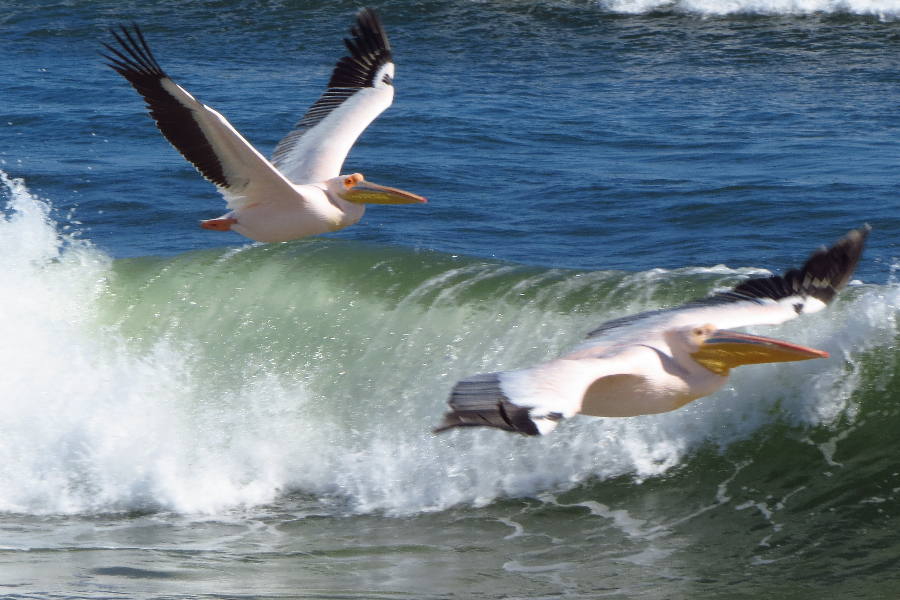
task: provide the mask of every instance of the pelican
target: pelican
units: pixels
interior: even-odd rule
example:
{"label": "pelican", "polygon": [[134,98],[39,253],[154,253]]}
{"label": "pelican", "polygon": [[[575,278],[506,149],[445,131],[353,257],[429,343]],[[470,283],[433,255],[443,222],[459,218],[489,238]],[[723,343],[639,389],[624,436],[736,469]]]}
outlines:
{"label": "pelican", "polygon": [[398,204],[421,203],[427,201],[418,195],[368,182],[358,173],[341,176],[341,167],[352,145],[365,128],[392,103],[394,68],[390,46],[384,29],[373,9],[361,9],[350,29],[351,38],[344,40],[350,55],[338,60],[326,90],[275,149],[270,162],[219,113],[200,102],[171,79],[158,64],[136,23],[131,30],[121,25],[121,32],[110,31],[122,49],[103,44],[113,55],[101,54],[110,62],[106,64],[126,78],[147,103],[150,114],[167,140],[213,184],[227,201],[228,214],[200,222],[204,230],[233,231],[259,242],[280,242],[342,229],[359,221],[365,210],[364,204]]}
{"label": "pelican", "polygon": [[828,358],[827,352],[772,339],[725,329],[764,324],[779,324],[803,314],[821,311],[848,282],[860,259],[870,227],[852,230],[829,249],[823,248],[812,255],[801,269],[788,270],[784,275],[746,280],[730,290],[687,302],[681,306],[637,314],[608,321],[590,333],[586,340],[565,356],[524,369],[477,375],[456,383],[448,402],[451,408],[434,432],[460,427],[487,426],[528,435],[547,434],[563,419],[580,414],[604,417],[624,417],[668,412],[719,390],[726,384],[730,369],[740,365]]}

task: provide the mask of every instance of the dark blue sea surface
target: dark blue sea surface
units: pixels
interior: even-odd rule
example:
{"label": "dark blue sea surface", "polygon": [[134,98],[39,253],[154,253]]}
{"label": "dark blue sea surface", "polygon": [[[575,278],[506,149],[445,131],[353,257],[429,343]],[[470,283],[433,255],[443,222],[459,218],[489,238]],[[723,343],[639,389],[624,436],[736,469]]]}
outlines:
{"label": "dark blue sea surface", "polygon": [[[6,0],[0,8],[0,531],[0,588],[12,597],[483,598],[593,598],[896,597],[900,479],[897,344],[900,124],[900,8],[890,2],[655,0],[470,2],[391,0],[376,7],[389,34],[397,67],[394,104],[361,135],[343,169],[429,198],[423,206],[371,206],[359,224],[332,234],[273,246],[199,228],[199,221],[225,213],[222,197],[161,137],[138,95],[98,54],[112,27],[137,21],[161,64],[175,81],[222,114],[266,156],[323,91],[359,4],[300,1],[56,2]],[[814,250],[865,223],[874,227],[855,281],[827,311],[756,332],[828,350],[829,360],[739,368],[722,391],[671,413],[630,419],[574,418],[539,440],[484,430],[432,435],[454,381],[475,373],[522,367],[556,356],[605,320],[683,302],[755,275],[796,267]]]}
{"label": "dark blue sea surface", "polygon": [[[719,17],[672,11],[626,16],[590,3],[399,3],[380,6],[397,62],[396,102],[363,134],[344,168],[428,196],[428,207],[374,207],[359,225],[333,236],[552,267],[629,270],[720,264],[780,268],[865,220],[876,228],[863,274],[882,272],[893,256],[897,232],[898,81],[897,24],[844,14],[787,17],[744,14]],[[192,249],[244,245],[241,236],[201,231],[196,222],[225,212],[219,194],[159,135],[135,91],[96,54],[110,27],[136,20],[171,77],[223,114],[266,155],[323,90],[356,6],[309,3],[98,3],[93,11],[14,0],[3,24],[0,156],[11,176],[21,177],[65,216],[71,208],[85,238],[114,257],[176,254]]]}

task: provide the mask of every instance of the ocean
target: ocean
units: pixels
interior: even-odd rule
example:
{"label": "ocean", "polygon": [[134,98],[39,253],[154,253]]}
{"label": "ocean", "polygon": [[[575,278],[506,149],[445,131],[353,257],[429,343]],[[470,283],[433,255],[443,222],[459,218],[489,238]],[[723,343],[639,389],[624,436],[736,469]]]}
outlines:
{"label": "ocean", "polygon": [[[389,0],[377,5],[397,62],[395,103],[368,128],[351,151],[343,171],[428,197],[427,205],[370,207],[360,223],[337,233],[269,246],[198,226],[226,212],[219,194],[160,136],[136,92],[98,56],[110,28],[137,21],[161,64],[175,81],[221,113],[266,156],[323,90],[359,4],[302,0],[118,1],[2,0],[0,12],[0,596],[11,598],[647,598],[896,598],[900,593],[900,365],[898,359],[900,141],[900,4],[895,0]],[[670,413],[625,419],[575,417],[540,439],[476,429],[433,435],[454,382],[476,373],[523,367],[560,355],[605,320],[682,303],[753,277],[798,267],[811,252],[866,222],[874,228],[855,279],[829,309],[777,326],[756,326],[752,331],[829,351],[830,359],[738,368],[723,391]]]}

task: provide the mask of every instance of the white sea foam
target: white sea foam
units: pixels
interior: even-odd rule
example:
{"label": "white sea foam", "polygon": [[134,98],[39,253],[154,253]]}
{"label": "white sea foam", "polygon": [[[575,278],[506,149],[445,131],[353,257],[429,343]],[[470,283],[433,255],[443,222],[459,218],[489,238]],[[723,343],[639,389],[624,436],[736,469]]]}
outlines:
{"label": "white sea foam", "polygon": [[883,20],[895,20],[900,14],[900,3],[896,0],[601,0],[601,4],[612,11],[629,14],[640,14],[661,10],[669,10],[706,16],[741,14],[782,15],[810,15],[820,13],[828,14],[841,13],[876,16]]}
{"label": "white sea foam", "polygon": [[8,217],[0,221],[0,360],[0,510],[43,513],[157,507],[188,511],[212,511],[235,504],[262,502],[272,497],[272,483],[267,484],[268,471],[257,463],[265,461],[266,441],[245,446],[244,432],[238,431],[229,445],[234,454],[222,457],[216,446],[224,431],[204,426],[202,411],[195,410],[185,399],[202,400],[190,375],[192,361],[160,338],[147,353],[135,354],[116,331],[102,326],[98,302],[106,292],[111,260],[93,247],[59,235],[47,203],[29,194],[23,183],[0,173],[0,179],[9,194]]}
{"label": "white sea foam", "polygon": [[[566,277],[551,271],[525,278],[498,299],[483,300],[471,289],[491,276],[509,277],[507,266],[464,267],[426,280],[399,302],[375,294],[355,293],[308,274],[293,283],[273,251],[258,247],[208,260],[176,259],[139,283],[117,282],[116,264],[93,246],[60,236],[46,202],[29,194],[22,183],[1,175],[10,200],[6,218],[0,218],[0,382],[0,510],[33,513],[71,513],[143,508],[208,514],[275,501],[280,494],[299,491],[352,511],[406,514],[465,504],[483,505],[503,496],[538,495],[592,477],[653,477],[679,465],[703,443],[727,445],[780,418],[802,426],[828,424],[854,413],[853,393],[861,385],[860,354],[868,349],[893,344],[898,293],[895,286],[856,286],[829,310],[758,332],[829,350],[832,359],[738,369],[724,391],[668,414],[628,419],[573,418],[545,438],[528,438],[494,430],[462,430],[438,436],[431,434],[454,380],[481,371],[521,367],[559,354],[603,319],[657,307],[652,291],[689,273],[731,278],[745,273],[717,267],[675,274],[658,271],[628,275],[589,273]],[[615,292],[589,310],[556,309],[555,301],[604,285]],[[110,308],[125,291],[132,299],[124,311]],[[539,290],[532,301],[520,297],[528,289]],[[239,261],[258,261],[238,272]]]}

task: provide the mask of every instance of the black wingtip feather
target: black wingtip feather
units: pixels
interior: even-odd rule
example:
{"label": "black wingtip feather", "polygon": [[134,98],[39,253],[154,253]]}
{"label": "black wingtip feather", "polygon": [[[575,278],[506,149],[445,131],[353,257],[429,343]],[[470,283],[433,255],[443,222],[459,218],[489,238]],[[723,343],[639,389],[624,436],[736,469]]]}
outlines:
{"label": "black wingtip feather", "polygon": [[363,8],[356,14],[356,23],[350,26],[351,37],[343,40],[350,55],[340,59],[336,65],[328,84],[328,88],[344,88],[359,89],[373,86],[375,77],[380,67],[392,61],[392,54],[386,32],[376,12],[370,8]]}
{"label": "black wingtip feather", "polygon": [[840,290],[849,283],[861,259],[871,226],[866,223],[863,227],[851,231],[838,241],[829,249],[823,248],[812,255],[801,269],[788,271],[784,276],[793,289],[815,298],[827,304],[831,302]]}
{"label": "black wingtip feather", "polygon": [[513,404],[500,388],[498,373],[489,373],[474,376],[459,382],[455,385],[448,400],[451,410],[445,414],[443,420],[433,431],[437,433],[459,427],[470,427],[485,426],[528,435],[540,435],[538,428],[529,416],[529,409]]}
{"label": "black wingtip feather", "polygon": [[705,306],[711,306],[736,302],[773,300],[777,301],[796,296],[801,302],[794,309],[801,313],[804,305],[802,300],[810,296],[828,305],[849,282],[861,258],[871,226],[864,224],[861,228],[850,231],[829,248],[824,247],[812,254],[800,269],[792,269],[781,275],[746,280],[728,291],[717,293],[707,297],[692,300],[678,307],[632,315],[607,321],[588,334],[587,339],[594,339],[652,316],[669,312]]}
{"label": "black wingtip feather", "polygon": [[735,301],[746,299],[760,299],[765,298],[777,300],[795,295],[814,298],[826,304],[831,303],[841,289],[849,283],[861,258],[871,226],[865,224],[861,228],[852,230],[828,248],[823,247],[812,254],[800,269],[790,269],[781,276],[752,279],[743,282],[730,291],[712,296],[710,300],[718,299],[723,300],[733,297]]}
{"label": "black wingtip feather", "polygon": [[101,42],[104,47],[117,56],[117,59],[101,53],[101,55],[109,61],[108,65],[127,78],[130,71],[143,76],[166,77],[167,75],[159,65],[149,48],[137,23],[131,23],[137,40],[132,35],[126,26],[120,25],[121,35],[114,29],[108,30],[129,56],[125,56],[122,52],[104,42]]}
{"label": "black wingtip feather", "polygon": [[349,27],[351,38],[343,38],[349,55],[338,60],[332,72],[326,91],[307,111],[295,125],[293,130],[278,144],[271,157],[276,167],[280,167],[306,132],[317,125],[331,113],[361,89],[375,86],[375,79],[382,67],[393,61],[390,45],[384,28],[375,10],[371,8],[363,8],[358,11],[355,18],[356,22]]}
{"label": "black wingtip feather", "polygon": [[107,65],[125,78],[145,100],[148,109],[158,128],[169,142],[205,177],[217,186],[228,188],[229,184],[221,163],[194,117],[193,111],[182,103],[164,88],[163,80],[169,79],[154,57],[137,23],[132,23],[132,31],[122,24],[120,32],[110,29],[112,35],[121,47],[121,50],[101,42],[114,56],[100,54],[109,61]]}

